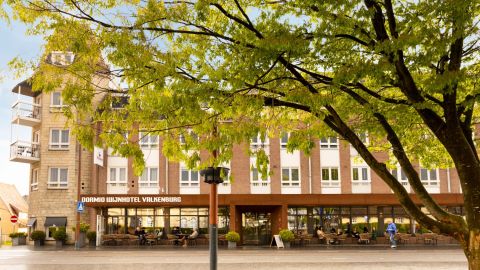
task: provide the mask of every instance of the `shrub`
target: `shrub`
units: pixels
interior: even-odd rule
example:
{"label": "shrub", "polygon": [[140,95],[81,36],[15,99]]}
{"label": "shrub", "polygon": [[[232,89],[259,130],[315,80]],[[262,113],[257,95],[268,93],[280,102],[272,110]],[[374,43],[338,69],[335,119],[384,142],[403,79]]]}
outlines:
{"label": "shrub", "polygon": [[86,235],[87,239],[90,241],[96,241],[96,231],[88,231]]}
{"label": "shrub", "polygon": [[45,232],[41,231],[36,230],[38,231],[33,231],[31,234],[31,236],[32,240],[36,241],[40,240],[41,241],[45,240],[46,236]]}
{"label": "shrub", "polygon": [[233,231],[229,231],[225,236],[225,239],[230,242],[239,242],[240,240],[240,236],[237,232]]}
{"label": "shrub", "polygon": [[17,233],[13,232],[15,233],[10,233],[9,236],[10,238],[14,238],[25,237],[27,236],[26,233],[20,232],[15,232]]}
{"label": "shrub", "polygon": [[[80,225],[80,232],[87,232],[89,230],[90,226],[88,223],[85,223],[81,222]],[[74,233],[76,230],[76,226],[74,226],[71,228]]]}
{"label": "shrub", "polygon": [[67,239],[67,235],[65,227],[59,227],[52,235],[55,240],[59,240],[64,241]]}
{"label": "shrub", "polygon": [[289,242],[293,240],[294,240],[295,236],[294,236],[293,232],[287,229],[281,229],[279,233],[280,237],[282,240],[283,241]]}

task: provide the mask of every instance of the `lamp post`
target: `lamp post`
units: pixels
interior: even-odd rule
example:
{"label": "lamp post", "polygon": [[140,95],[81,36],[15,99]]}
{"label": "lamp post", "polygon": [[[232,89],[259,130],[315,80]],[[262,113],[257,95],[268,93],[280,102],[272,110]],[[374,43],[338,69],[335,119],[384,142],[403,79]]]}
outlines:
{"label": "lamp post", "polygon": [[[210,270],[217,270],[217,259],[218,241],[217,243],[218,235],[217,221],[218,211],[218,203],[217,184],[223,183],[223,179],[228,173],[229,169],[222,167],[209,167],[205,169],[200,171],[201,176],[204,176],[204,182],[210,184],[209,209],[209,229],[210,241],[209,245],[210,261]],[[217,156],[217,152],[215,149],[212,154],[215,159]]]}

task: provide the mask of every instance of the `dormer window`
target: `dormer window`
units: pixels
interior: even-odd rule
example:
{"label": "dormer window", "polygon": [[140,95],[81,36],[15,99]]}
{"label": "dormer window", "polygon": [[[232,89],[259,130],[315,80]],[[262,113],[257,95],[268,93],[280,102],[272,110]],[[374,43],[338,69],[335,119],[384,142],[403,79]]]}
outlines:
{"label": "dormer window", "polygon": [[50,54],[48,59],[51,64],[59,66],[64,66],[72,64],[74,60],[75,56],[73,53],[74,52],[67,52],[55,51]]}

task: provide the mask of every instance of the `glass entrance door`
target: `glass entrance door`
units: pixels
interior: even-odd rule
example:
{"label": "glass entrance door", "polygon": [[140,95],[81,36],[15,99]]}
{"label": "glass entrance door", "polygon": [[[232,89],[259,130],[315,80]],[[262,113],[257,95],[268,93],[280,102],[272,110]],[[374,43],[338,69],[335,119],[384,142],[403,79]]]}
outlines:
{"label": "glass entrance door", "polygon": [[268,245],[271,238],[271,213],[261,212],[246,212],[242,214],[242,227],[243,245]]}

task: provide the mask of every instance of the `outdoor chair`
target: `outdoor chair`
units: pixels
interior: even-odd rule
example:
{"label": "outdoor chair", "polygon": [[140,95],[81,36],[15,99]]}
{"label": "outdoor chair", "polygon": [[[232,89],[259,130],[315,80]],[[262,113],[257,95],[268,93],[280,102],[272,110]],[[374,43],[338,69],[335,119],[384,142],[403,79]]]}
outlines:
{"label": "outdoor chair", "polygon": [[359,236],[358,243],[361,244],[369,244],[370,242],[370,233],[361,233]]}
{"label": "outdoor chair", "polygon": [[337,243],[339,244],[343,244],[345,241],[347,237],[347,234],[342,234],[338,236],[337,239]]}

